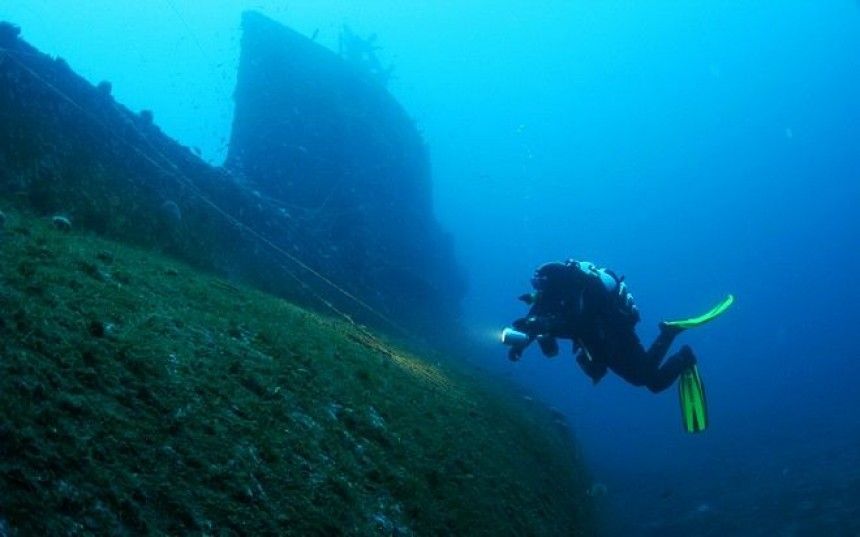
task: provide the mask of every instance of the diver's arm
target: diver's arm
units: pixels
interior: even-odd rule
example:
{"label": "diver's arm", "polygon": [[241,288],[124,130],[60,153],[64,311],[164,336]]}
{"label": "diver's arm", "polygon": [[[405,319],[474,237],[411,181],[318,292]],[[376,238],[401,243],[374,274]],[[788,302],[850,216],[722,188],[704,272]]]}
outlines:
{"label": "diver's arm", "polygon": [[548,316],[532,315],[530,311],[529,316],[515,320],[511,325],[516,329],[534,338],[541,336],[545,336],[563,338],[568,338],[571,336],[565,335],[569,330],[568,323],[553,316]]}

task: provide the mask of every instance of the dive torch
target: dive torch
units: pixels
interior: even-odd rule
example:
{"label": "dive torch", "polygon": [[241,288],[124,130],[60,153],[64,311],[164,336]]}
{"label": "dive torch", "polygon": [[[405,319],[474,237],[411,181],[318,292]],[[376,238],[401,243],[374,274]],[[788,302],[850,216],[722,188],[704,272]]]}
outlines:
{"label": "dive torch", "polygon": [[539,335],[535,337],[529,335],[525,333],[509,327],[502,330],[501,339],[502,343],[512,348],[509,357],[513,360],[518,360],[523,350],[536,338],[543,354],[548,357],[554,357],[558,352],[558,345],[555,337],[547,335]]}

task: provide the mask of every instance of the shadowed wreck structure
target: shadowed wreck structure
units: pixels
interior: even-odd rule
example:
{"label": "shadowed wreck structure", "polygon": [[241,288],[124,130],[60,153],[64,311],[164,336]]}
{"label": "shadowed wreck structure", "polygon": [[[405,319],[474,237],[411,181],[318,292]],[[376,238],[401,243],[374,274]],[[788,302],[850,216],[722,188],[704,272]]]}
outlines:
{"label": "shadowed wreck structure", "polygon": [[149,112],[133,113],[112,99],[109,82],[93,86],[74,73],[62,59],[50,59],[19,39],[17,27],[6,24],[0,32],[0,45],[6,50],[0,70],[5,82],[0,90],[0,172],[3,176],[0,191],[44,215],[63,214],[76,224],[110,237],[163,251],[196,265],[324,311],[336,310],[356,320],[390,331],[418,335],[435,326],[456,329],[466,279],[454,257],[452,241],[433,218],[430,169],[426,147],[407,113],[372,77],[320,45],[258,14],[245,13],[234,122],[229,154],[224,169],[210,166],[160,131]]}
{"label": "shadowed wreck structure", "polygon": [[[337,281],[349,282],[359,293],[382,308],[386,315],[414,317],[413,322],[447,322],[456,315],[464,290],[464,279],[455,262],[452,241],[433,218],[430,166],[426,146],[406,112],[372,76],[327,49],[257,13],[246,12],[243,19],[244,31],[236,94],[236,106],[227,167],[290,215],[301,235],[309,239],[303,251]],[[372,296],[361,292],[370,289]]]}

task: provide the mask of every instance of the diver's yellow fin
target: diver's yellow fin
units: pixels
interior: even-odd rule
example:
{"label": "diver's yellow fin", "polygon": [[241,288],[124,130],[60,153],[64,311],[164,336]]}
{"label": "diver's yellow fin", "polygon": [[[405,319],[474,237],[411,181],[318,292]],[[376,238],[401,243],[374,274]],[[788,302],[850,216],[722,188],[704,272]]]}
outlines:
{"label": "diver's yellow fin", "polygon": [[698,326],[712,320],[720,315],[728,309],[734,303],[734,296],[730,293],[727,297],[708,312],[698,316],[686,319],[664,322],[665,325],[678,327],[684,329]]}
{"label": "diver's yellow fin", "polygon": [[678,381],[680,402],[684,427],[686,432],[691,433],[696,433],[704,431],[708,425],[708,419],[707,404],[704,390],[704,386],[698,371],[697,366],[694,365],[682,373]]}

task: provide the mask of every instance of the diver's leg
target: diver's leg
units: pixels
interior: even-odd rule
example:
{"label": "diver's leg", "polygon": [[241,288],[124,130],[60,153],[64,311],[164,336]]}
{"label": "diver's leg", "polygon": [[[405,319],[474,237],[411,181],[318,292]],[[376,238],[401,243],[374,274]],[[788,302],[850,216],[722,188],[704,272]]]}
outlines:
{"label": "diver's leg", "polygon": [[644,386],[657,372],[657,363],[652,362],[634,331],[630,330],[616,335],[612,341],[612,345],[607,347],[602,355],[607,357],[606,362],[609,368],[620,377],[634,386]]}
{"label": "diver's leg", "polygon": [[662,323],[659,326],[660,333],[648,349],[647,354],[647,358],[650,363],[654,364],[655,367],[659,365],[668,351],[676,336],[681,333],[685,329]]}
{"label": "diver's leg", "polygon": [[662,366],[651,375],[651,377],[645,385],[650,390],[654,393],[660,392],[671,386],[680,375],[684,371],[696,364],[696,358],[690,346],[684,345],[678,352],[668,358]]}

